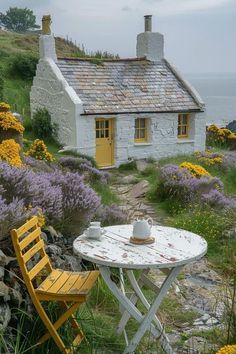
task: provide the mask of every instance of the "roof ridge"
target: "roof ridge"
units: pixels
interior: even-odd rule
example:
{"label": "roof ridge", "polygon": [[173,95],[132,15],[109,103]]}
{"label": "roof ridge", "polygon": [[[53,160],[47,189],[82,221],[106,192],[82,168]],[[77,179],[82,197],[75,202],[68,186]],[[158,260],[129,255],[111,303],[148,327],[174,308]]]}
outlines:
{"label": "roof ridge", "polygon": [[147,57],[142,57],[136,58],[138,57],[130,58],[89,58],[71,57],[62,57],[58,56],[57,59],[60,60],[66,60],[83,61],[91,61],[100,60],[104,62],[119,62],[128,61],[126,62],[135,61],[150,61],[145,58]]}

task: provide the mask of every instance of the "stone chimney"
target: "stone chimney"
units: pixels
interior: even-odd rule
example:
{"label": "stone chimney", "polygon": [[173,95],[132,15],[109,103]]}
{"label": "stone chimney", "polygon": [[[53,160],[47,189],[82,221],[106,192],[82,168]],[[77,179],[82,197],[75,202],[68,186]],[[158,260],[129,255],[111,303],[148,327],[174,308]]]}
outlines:
{"label": "stone chimney", "polygon": [[160,33],[156,32],[152,32],[152,15],[146,15],[145,17],[144,15],[145,25],[145,32],[138,34],[137,38],[137,42],[136,49],[137,57],[145,57],[149,60],[155,62],[161,61],[164,57],[164,36]]}
{"label": "stone chimney", "polygon": [[57,62],[57,58],[55,46],[55,41],[54,37],[51,33],[51,27],[50,29],[51,23],[51,16],[49,15],[44,15],[42,19],[42,29],[41,34],[39,40],[39,45],[40,59],[47,59],[49,58],[54,60],[54,62]]}

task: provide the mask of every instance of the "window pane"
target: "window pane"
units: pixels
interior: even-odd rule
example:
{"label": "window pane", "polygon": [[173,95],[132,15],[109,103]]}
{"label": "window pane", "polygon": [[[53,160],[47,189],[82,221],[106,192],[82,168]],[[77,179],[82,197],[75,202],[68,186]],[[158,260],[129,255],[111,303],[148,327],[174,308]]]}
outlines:
{"label": "window pane", "polygon": [[107,119],[105,122],[105,128],[107,128],[108,130],[109,126],[109,121]]}
{"label": "window pane", "polygon": [[140,139],[144,139],[145,137],[145,130],[141,129],[140,131],[140,135],[139,133],[140,136]]}
{"label": "window pane", "polygon": [[145,128],[145,119],[140,119],[140,128]]}
{"label": "window pane", "polygon": [[183,115],[179,114],[178,117],[178,125],[181,125],[181,116]]}
{"label": "window pane", "polygon": [[108,138],[109,136],[109,130],[105,130],[105,137]]}
{"label": "window pane", "polygon": [[187,128],[188,127],[184,126],[182,128],[182,135],[187,135]]}
{"label": "window pane", "polygon": [[139,119],[135,119],[135,128],[136,130],[139,126]]}
{"label": "window pane", "polygon": [[179,125],[178,130],[178,136],[182,135],[181,134],[181,127]]}
{"label": "window pane", "polygon": [[183,124],[185,124],[186,126],[187,122],[187,118],[188,116],[187,115],[183,115],[182,125]]}
{"label": "window pane", "polygon": [[96,129],[99,129],[99,121],[96,121]]}

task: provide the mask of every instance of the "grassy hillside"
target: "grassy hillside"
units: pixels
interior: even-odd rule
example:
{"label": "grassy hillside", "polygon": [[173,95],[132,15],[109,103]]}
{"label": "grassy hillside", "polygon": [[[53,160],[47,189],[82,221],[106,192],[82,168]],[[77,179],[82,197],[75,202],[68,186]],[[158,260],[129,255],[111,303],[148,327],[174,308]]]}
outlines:
{"label": "grassy hillside", "polygon": [[[32,56],[38,58],[38,48],[39,36],[34,34],[21,34],[10,32],[0,30],[0,64],[1,74],[4,79],[4,100],[8,101],[14,109],[26,117],[30,115],[29,106],[29,93],[32,81],[33,80],[25,80],[13,75],[9,71],[11,63],[17,55],[23,55]],[[56,38],[56,49],[58,56],[65,56],[78,55],[85,56],[85,54],[79,47],[75,46],[72,42],[68,42],[62,38]]]}

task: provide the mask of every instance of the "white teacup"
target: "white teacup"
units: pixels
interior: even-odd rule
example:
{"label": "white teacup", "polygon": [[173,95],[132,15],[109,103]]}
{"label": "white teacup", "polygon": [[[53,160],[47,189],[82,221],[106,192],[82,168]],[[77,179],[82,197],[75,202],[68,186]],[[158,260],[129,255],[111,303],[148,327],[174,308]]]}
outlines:
{"label": "white teacup", "polygon": [[100,226],[95,226],[91,225],[87,230],[86,229],[84,233],[88,238],[95,239],[100,239],[101,237],[104,233],[105,232],[104,229],[101,229]]}

